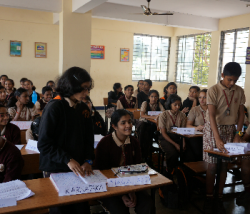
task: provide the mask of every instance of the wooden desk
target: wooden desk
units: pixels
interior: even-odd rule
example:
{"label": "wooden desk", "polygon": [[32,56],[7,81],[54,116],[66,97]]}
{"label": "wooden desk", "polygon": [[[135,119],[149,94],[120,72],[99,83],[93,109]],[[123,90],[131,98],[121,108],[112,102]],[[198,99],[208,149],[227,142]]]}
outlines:
{"label": "wooden desk", "polygon": [[20,132],[21,140],[21,144],[27,144],[26,139],[26,131],[28,130],[21,130]]}
{"label": "wooden desk", "polygon": [[[36,194],[30,198],[22,200],[17,202],[17,206],[8,207],[4,208],[0,208],[0,213],[14,213],[32,211],[38,209],[70,204],[82,202],[92,200],[97,200],[102,198],[116,196],[120,195],[125,194],[132,191],[139,191],[149,189],[155,189],[161,186],[172,184],[172,181],[165,177],[160,174],[151,176],[151,184],[149,185],[132,186],[107,188],[107,192],[95,193],[86,194],[70,196],[63,196],[59,197],[58,193],[49,178],[36,179],[32,180],[25,181],[27,187],[33,191]],[[103,170],[103,174],[109,178],[114,178],[114,173],[110,170]],[[155,194],[155,191],[152,192]]]}
{"label": "wooden desk", "polygon": [[33,151],[28,150],[24,149],[26,148],[26,143],[23,148],[21,150],[21,154],[23,158],[24,162],[24,166],[22,171],[22,175],[30,174],[41,173],[41,171],[39,169],[39,160],[40,154]]}
{"label": "wooden desk", "polygon": [[157,124],[157,120],[147,118],[146,120],[147,120],[155,124]]}
{"label": "wooden desk", "polygon": [[140,109],[131,108],[127,108],[126,110],[132,112],[132,113],[136,111],[140,112]]}

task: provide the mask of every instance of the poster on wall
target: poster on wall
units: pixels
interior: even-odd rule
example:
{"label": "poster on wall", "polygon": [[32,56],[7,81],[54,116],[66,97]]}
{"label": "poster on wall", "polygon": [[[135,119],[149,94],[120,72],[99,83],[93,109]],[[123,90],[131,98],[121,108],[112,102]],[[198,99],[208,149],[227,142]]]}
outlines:
{"label": "poster on wall", "polygon": [[47,58],[47,43],[37,42],[35,42],[35,57],[38,58]]}
{"label": "poster on wall", "polygon": [[246,59],[246,63],[244,64],[250,64],[250,47],[248,47],[247,50]]}
{"label": "poster on wall", "polygon": [[91,45],[91,59],[105,59],[105,46],[103,46]]}
{"label": "poster on wall", "polygon": [[129,62],[129,49],[125,48],[121,48],[120,51],[120,61],[123,62]]}
{"label": "poster on wall", "polygon": [[17,57],[21,57],[22,55],[22,43],[21,41],[17,41],[11,40],[10,43],[10,56]]}

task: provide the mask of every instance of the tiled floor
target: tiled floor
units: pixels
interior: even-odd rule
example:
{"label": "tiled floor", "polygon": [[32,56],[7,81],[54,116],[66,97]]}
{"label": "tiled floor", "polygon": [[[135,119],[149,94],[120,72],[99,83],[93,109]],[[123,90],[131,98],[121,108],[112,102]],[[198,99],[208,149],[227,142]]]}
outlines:
{"label": "tiled floor", "polygon": [[[228,214],[250,214],[250,200],[249,203],[246,207],[236,205],[236,195],[230,194],[231,193],[235,193],[243,191],[244,189],[243,185],[235,185],[237,186],[230,187],[226,187],[224,190],[224,195],[225,193],[224,200],[224,205]],[[198,211],[190,202],[185,210],[177,210],[179,209],[172,210],[167,208],[161,203],[158,191],[156,191],[156,214],[198,214],[202,213]],[[197,206],[201,209],[203,208],[204,198],[205,197],[199,196],[194,200],[194,201]],[[234,182],[235,177],[230,173],[228,173],[227,182],[228,183],[232,183],[233,180]],[[95,213],[102,208],[98,207],[94,207],[92,211]],[[104,115],[104,111],[98,111],[100,112],[103,117]],[[135,213],[132,209],[131,214]]]}

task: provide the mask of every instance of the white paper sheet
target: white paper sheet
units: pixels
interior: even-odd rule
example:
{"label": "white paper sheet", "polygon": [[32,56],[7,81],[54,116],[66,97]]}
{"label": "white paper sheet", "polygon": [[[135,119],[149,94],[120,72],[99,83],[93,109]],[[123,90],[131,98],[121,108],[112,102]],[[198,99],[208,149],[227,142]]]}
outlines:
{"label": "white paper sheet", "polygon": [[24,145],[15,145],[20,151],[22,149]]}
{"label": "white paper sheet", "polygon": [[37,153],[41,153],[40,152],[37,147],[37,145],[38,141],[36,141],[29,139],[25,149],[37,152]]}
{"label": "white paper sheet", "polygon": [[148,111],[148,115],[151,116],[157,116],[163,112],[161,111]]}
{"label": "white paper sheet", "polygon": [[250,151],[250,143],[228,143],[225,145],[232,145],[244,147],[244,151],[246,152]]}
{"label": "white paper sheet", "polygon": [[100,135],[94,135],[94,146],[95,150],[98,144],[104,136]]}
{"label": "white paper sheet", "polygon": [[17,200],[14,198],[11,198],[7,199],[0,199],[0,208],[14,206],[18,205],[17,204]]}
{"label": "white paper sheet", "polygon": [[194,135],[195,133],[195,128],[177,128],[177,132],[178,134],[187,135]]}
{"label": "white paper sheet", "polygon": [[86,184],[100,183],[104,182],[105,184],[107,181],[107,177],[102,174],[100,170],[93,170],[94,174],[92,174],[89,176],[86,175],[85,177],[79,176]]}
{"label": "white paper sheet", "polygon": [[109,179],[107,180],[108,184],[108,187],[126,186],[142,185],[151,184],[151,180],[149,175],[144,175],[142,176],[137,176],[129,177],[119,178]]}
{"label": "white paper sheet", "polygon": [[17,125],[20,129],[21,130],[26,130],[30,128],[32,121],[11,121],[11,123]]}

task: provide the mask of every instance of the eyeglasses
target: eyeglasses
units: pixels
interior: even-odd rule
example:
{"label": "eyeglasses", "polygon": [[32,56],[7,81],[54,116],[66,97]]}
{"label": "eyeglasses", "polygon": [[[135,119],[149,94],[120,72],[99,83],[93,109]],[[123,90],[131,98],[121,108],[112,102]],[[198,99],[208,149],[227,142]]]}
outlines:
{"label": "eyeglasses", "polygon": [[84,91],[86,91],[90,92],[91,88],[92,87],[89,88],[85,87],[81,89]]}
{"label": "eyeglasses", "polygon": [[9,119],[10,115],[11,114],[6,113],[0,113],[0,118],[8,117]]}

